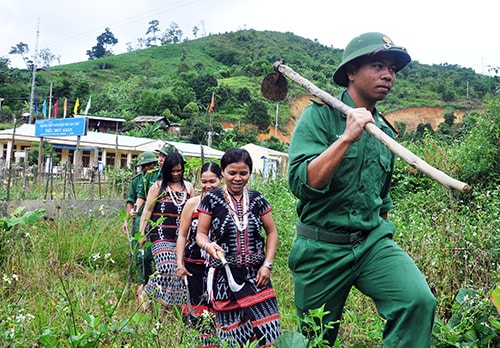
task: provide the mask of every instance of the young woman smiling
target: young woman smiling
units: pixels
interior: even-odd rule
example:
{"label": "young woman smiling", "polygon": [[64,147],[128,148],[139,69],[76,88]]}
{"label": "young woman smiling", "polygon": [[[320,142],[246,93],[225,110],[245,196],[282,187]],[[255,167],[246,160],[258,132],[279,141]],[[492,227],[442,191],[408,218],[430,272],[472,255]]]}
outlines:
{"label": "young woman smiling", "polygon": [[[214,311],[217,331],[221,344],[227,344],[231,347],[241,346],[250,341],[258,341],[260,346],[272,346],[276,338],[281,335],[281,328],[278,305],[270,279],[272,264],[278,244],[278,236],[271,212],[271,207],[262,194],[246,186],[252,171],[252,159],[245,149],[230,149],[221,158],[221,168],[225,183],[224,187],[208,192],[198,207],[199,215],[198,230],[196,240],[198,245],[210,256],[207,288]],[[229,267],[225,268],[221,260],[227,260]],[[260,232],[263,227],[265,236]]]}

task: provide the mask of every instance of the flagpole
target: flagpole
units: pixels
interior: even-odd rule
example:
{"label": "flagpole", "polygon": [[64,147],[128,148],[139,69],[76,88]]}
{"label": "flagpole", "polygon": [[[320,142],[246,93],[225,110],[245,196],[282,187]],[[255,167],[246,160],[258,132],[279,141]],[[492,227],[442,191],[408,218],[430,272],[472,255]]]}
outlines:
{"label": "flagpole", "polygon": [[212,146],[212,141],[213,123],[213,113],[214,112],[210,113],[209,127],[208,142],[207,144],[209,148],[210,147]]}
{"label": "flagpole", "polygon": [[51,81],[50,85],[49,100],[49,107],[48,116],[49,120],[51,118],[52,102],[52,92],[53,84]]}
{"label": "flagpole", "polygon": [[212,94],[212,97],[209,109],[209,113],[210,117],[209,122],[209,129],[208,140],[207,144],[209,148],[210,147],[212,146],[212,142],[213,124],[213,112],[215,104],[214,95],[214,91]]}
{"label": "flagpole", "polygon": [[36,66],[38,51],[39,30],[40,24],[40,20],[38,17],[38,22],[36,35],[36,39],[35,52],[33,61],[32,80],[30,99],[30,106],[29,119],[28,123],[31,124],[33,118],[32,118],[34,102],[35,87],[36,77]]}

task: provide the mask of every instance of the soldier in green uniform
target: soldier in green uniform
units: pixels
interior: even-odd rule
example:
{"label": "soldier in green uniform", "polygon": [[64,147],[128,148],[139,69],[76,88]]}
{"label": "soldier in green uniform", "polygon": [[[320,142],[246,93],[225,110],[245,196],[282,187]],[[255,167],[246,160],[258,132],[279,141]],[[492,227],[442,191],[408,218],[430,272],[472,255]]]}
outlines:
{"label": "soldier in green uniform", "polygon": [[161,180],[161,169],[163,165],[164,160],[169,154],[175,152],[179,151],[172,145],[165,143],[161,148],[157,150],[159,152],[158,159],[158,167],[152,169],[147,171],[143,178],[143,184],[144,190],[138,193],[138,199],[139,197],[142,201],[143,204],[146,200],[148,192],[151,187],[156,181]]}
{"label": "soldier in green uniform", "polygon": [[[353,108],[345,115],[320,102],[314,103],[307,107],[296,125],[289,149],[290,160],[289,177],[290,188],[298,199],[297,210],[299,218],[296,227],[297,235],[291,250],[288,263],[293,275],[296,311],[299,316],[304,316],[310,310],[325,306],[326,315],[322,321],[326,323],[340,320],[347,297],[353,286],[374,300],[379,315],[386,320],[383,336],[383,346],[387,348],[430,348],[436,301],[424,277],[408,254],[398,246],[392,238],[396,228],[388,218],[388,212],[393,206],[389,191],[394,165],[394,154],[363,129],[367,123],[372,123],[393,138],[394,130],[377,111],[376,104],[388,95],[396,81],[396,73],[412,61],[405,48],[397,46],[385,35],[373,32],[363,34],[353,39],[346,47],[342,61],[333,76],[335,83],[346,88],[337,98]],[[330,346],[334,345],[339,327],[338,323],[325,334]]]}
{"label": "soldier in green uniform", "polygon": [[[144,206],[144,199],[143,199],[145,187],[144,186],[144,179],[148,172],[152,171],[158,161],[156,155],[152,152],[144,152],[139,155],[137,165],[141,167],[141,172],[136,175],[131,179],[128,196],[126,202],[126,211],[127,217],[122,226],[122,231],[128,235],[133,236],[139,231],[140,223],[140,219]],[[139,286],[136,292],[136,296],[140,296],[149,278],[153,273],[153,259],[150,248],[139,249],[138,244],[136,240],[132,240],[131,246],[134,253],[134,257],[138,272],[138,276]],[[133,217],[132,230],[129,230],[129,221],[131,216]]]}

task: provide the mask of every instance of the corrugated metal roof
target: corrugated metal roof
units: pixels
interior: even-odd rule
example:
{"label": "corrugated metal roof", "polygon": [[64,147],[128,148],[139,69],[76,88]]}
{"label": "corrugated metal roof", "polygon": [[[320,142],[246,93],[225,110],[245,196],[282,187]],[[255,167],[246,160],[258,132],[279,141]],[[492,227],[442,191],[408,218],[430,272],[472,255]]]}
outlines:
{"label": "corrugated metal roof", "polygon": [[98,120],[102,120],[112,122],[118,122],[122,123],[126,122],[126,120],[122,118],[116,118],[99,116],[83,115],[76,115],[73,117],[84,117],[90,119]]}
{"label": "corrugated metal roof", "polygon": [[133,122],[156,122],[162,120],[163,120],[167,121],[165,117],[163,116],[138,116],[133,119]]}

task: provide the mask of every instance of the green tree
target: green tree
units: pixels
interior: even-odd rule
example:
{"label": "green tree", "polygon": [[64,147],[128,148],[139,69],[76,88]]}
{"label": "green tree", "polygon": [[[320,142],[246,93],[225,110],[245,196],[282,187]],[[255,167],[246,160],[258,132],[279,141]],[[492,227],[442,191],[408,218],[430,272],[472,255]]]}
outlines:
{"label": "green tree", "polygon": [[161,42],[163,45],[168,44],[176,44],[181,42],[183,33],[179,26],[174,22],[172,22],[169,27],[164,33],[162,37]]}
{"label": "green tree", "polygon": [[142,90],[136,101],[136,113],[143,115],[151,115],[155,116],[160,115],[166,110],[164,109],[169,109],[172,113],[179,114],[181,110],[178,99],[175,95],[165,90],[158,90],[149,88]]}
{"label": "green tree", "polygon": [[243,103],[247,103],[251,101],[251,97],[250,90],[246,87],[244,87],[239,89],[236,95],[236,98],[237,102]]}
{"label": "green tree", "polygon": [[177,96],[179,105],[182,109],[183,108],[190,103],[196,101],[196,95],[193,89],[189,86],[187,82],[180,80],[177,81],[172,84],[172,93]]}
{"label": "green tree", "polygon": [[56,98],[64,98],[64,97],[68,98],[72,95],[71,91],[72,89],[72,85],[70,81],[65,79],[63,80],[55,83],[53,87],[53,96]]}
{"label": "green tree", "polygon": [[106,53],[106,49],[104,47],[101,43],[97,43],[97,45],[93,47],[92,48],[91,50],[87,50],[87,53],[85,53],[89,56],[89,60],[93,60],[104,57]]}
{"label": "green tree", "polygon": [[143,127],[137,128],[133,128],[125,133],[130,136],[131,136],[147,138],[154,139],[163,139],[165,134],[163,128],[158,125],[156,125],[147,123],[142,126]]}
{"label": "green tree", "polygon": [[247,116],[247,120],[251,121],[257,127],[260,132],[267,130],[271,123],[271,119],[268,111],[267,106],[264,102],[257,100],[250,102]]}
{"label": "green tree", "polygon": [[[190,143],[197,144],[207,144],[208,140],[209,124],[209,116],[203,113],[196,117],[192,117],[186,120],[186,125],[183,129],[183,134],[187,139]],[[218,137],[221,133],[216,130],[216,126],[214,123],[214,129],[213,140],[217,141]],[[222,127],[219,128],[222,129]]]}
{"label": "green tree", "polygon": [[11,73],[10,75],[10,71],[9,67],[10,61],[9,59],[4,57],[0,57],[0,84],[3,83],[4,83],[9,80]]}
{"label": "green tree", "polygon": [[194,90],[197,99],[204,103],[205,105],[209,105],[211,98],[211,92],[213,89],[213,87],[217,87],[218,83],[217,79],[212,75],[205,74],[193,79],[188,82],[190,87]]}
{"label": "green tree", "polygon": [[[87,55],[89,56],[89,60],[94,60],[100,58],[104,58],[108,55],[112,55],[112,51],[110,47],[116,45],[118,41],[108,27],[107,27],[103,33],[97,37],[97,45],[92,48],[91,50],[87,50]],[[106,63],[104,59],[102,69],[105,69],[105,65]]]}
{"label": "green tree", "polygon": [[193,35],[196,40],[197,36],[199,29],[197,26],[194,26],[192,30]]}
{"label": "green tree", "polygon": [[159,21],[157,20],[153,20],[148,23],[149,25],[146,35],[151,35],[149,34],[153,35],[147,38],[146,39],[147,43],[147,47],[151,47],[153,45],[157,46],[157,42],[161,39],[156,35],[162,30],[160,30],[159,25]]}
{"label": "green tree", "polygon": [[419,139],[423,137],[424,133],[429,132],[427,133],[433,134],[434,132],[434,131],[431,124],[429,123],[421,123],[417,125],[417,128],[415,132],[415,136],[418,140]]}
{"label": "green tree", "polygon": [[190,102],[183,108],[183,112],[186,113],[188,113],[192,115],[197,113],[199,112],[199,108],[197,104],[194,102]]}
{"label": "green tree", "polygon": [[224,151],[236,147],[240,147],[245,145],[249,143],[257,143],[257,133],[254,127],[246,127],[244,130],[237,128],[232,129],[225,132],[218,138],[214,139],[214,143],[218,149]]}
{"label": "green tree", "polygon": [[286,152],[288,151],[288,144],[282,142],[277,138],[275,136],[271,136],[270,138],[260,143],[263,146],[277,151]]}
{"label": "green tree", "polygon": [[52,53],[50,49],[46,48],[40,50],[39,55],[38,55],[41,61],[43,67],[47,67],[51,66],[52,62],[56,60],[60,61],[59,60],[60,57]]}
{"label": "green tree", "polygon": [[[464,116],[465,129],[462,131],[460,144],[453,148],[456,157],[455,163],[459,163],[457,175],[464,181],[469,183],[474,187],[488,187],[488,185],[496,185],[498,189],[500,166],[500,102],[498,98],[490,100],[485,111],[480,113],[476,112]],[[477,193],[482,189],[476,188]]]}
{"label": "green tree", "polygon": [[17,54],[21,55],[22,58],[26,65],[28,70],[31,70],[33,66],[33,62],[27,55],[29,52],[29,48],[28,44],[21,42],[15,45],[17,46],[12,46],[9,52],[9,54]]}
{"label": "green tree", "polygon": [[452,127],[456,118],[456,117],[453,112],[449,112],[444,115],[444,123],[445,123],[451,127]]}

